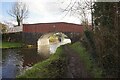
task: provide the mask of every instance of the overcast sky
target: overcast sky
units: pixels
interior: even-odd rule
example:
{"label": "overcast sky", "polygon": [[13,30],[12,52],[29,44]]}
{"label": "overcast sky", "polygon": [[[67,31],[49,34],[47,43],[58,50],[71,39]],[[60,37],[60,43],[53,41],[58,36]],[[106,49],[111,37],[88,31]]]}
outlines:
{"label": "overcast sky", "polygon": [[[24,23],[41,23],[56,22],[66,22],[80,24],[80,19],[76,18],[78,17],[72,16],[68,16],[70,15],[65,16],[66,13],[63,13],[60,8],[62,7],[66,7],[69,3],[70,0],[66,0],[67,1],[66,3],[65,0],[63,0],[21,0],[19,1],[25,2],[29,9],[29,16],[25,21],[24,19]],[[0,21],[3,22],[9,22],[16,23],[14,19],[9,15],[8,16],[8,11],[9,11],[16,0],[1,0],[0,3]],[[64,3],[62,3],[63,1],[64,1]],[[89,15],[88,17],[90,17]]]}

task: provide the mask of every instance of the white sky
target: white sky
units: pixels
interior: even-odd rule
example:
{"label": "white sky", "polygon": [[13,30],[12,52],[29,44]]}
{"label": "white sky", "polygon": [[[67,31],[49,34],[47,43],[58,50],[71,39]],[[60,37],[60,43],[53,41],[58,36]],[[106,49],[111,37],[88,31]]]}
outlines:
{"label": "white sky", "polygon": [[[29,14],[30,12],[29,16],[25,21],[24,19],[24,23],[40,23],[55,22],[66,22],[80,24],[80,19],[76,18],[78,17],[72,16],[68,16],[70,15],[65,16],[65,13],[62,12],[60,8],[62,7],[66,7],[66,5],[68,5],[71,0],[65,0],[67,1],[63,0],[18,0],[24,2],[27,4],[27,5],[29,9]],[[5,17],[2,13],[1,11],[0,13],[0,19],[2,16],[2,20],[4,21],[13,22],[11,23],[16,23],[15,20],[12,19],[11,16],[10,16],[6,18]],[[1,2],[14,2],[17,0],[1,0]],[[88,16],[89,18],[90,20],[90,15]],[[63,5],[61,2],[63,2],[64,1]]]}

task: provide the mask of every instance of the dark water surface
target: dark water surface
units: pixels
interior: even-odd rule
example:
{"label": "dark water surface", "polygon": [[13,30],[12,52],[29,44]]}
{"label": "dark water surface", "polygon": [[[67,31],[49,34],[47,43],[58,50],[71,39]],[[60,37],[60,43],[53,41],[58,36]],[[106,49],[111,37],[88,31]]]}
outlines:
{"label": "dark water surface", "polygon": [[14,78],[18,75],[22,73],[23,70],[34,65],[36,63],[46,59],[47,58],[40,55],[37,53],[37,49],[35,48],[25,48],[27,49],[23,48],[25,49],[19,48],[21,49],[3,49],[2,52],[2,78]]}
{"label": "dark water surface", "polygon": [[[32,66],[38,62],[40,62],[46,59],[51,55],[49,54],[55,53],[56,49],[61,45],[68,44],[66,43],[71,43],[70,39],[64,39],[63,41],[55,44],[52,44],[44,45],[44,43],[41,43],[38,48],[27,48],[11,49],[3,49],[2,52],[2,78],[15,78],[17,75],[22,74],[25,69],[27,69]],[[1,68],[0,69],[1,72]],[[1,67],[1,64],[0,66]]]}

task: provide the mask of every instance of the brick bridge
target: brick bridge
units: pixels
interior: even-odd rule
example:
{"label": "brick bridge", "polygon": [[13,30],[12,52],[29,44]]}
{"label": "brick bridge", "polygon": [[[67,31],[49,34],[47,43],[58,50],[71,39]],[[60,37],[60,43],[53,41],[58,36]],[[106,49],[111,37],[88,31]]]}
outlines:
{"label": "brick bridge", "polygon": [[41,36],[41,35],[52,32],[61,32],[65,34],[72,40],[73,38],[73,34],[79,35],[80,34],[83,32],[83,26],[81,25],[70,23],[61,22],[58,22],[54,23],[45,23],[31,24],[24,24],[23,27],[23,35],[24,33],[23,37],[24,41],[23,39],[24,42],[29,44],[30,43],[34,44],[36,41],[37,43],[37,41]]}
{"label": "brick bridge", "polygon": [[52,32],[61,32],[68,36],[71,40],[71,41],[75,41],[73,40],[80,37],[76,37],[75,39],[74,33],[76,35],[81,35],[79,34],[83,33],[83,26],[78,24],[69,23],[61,22],[57,22],[55,23],[44,23],[30,24],[23,24],[23,30],[19,33],[21,34],[22,32],[22,36],[18,38],[22,38],[22,41],[26,44],[36,44],[39,38],[44,34]]}

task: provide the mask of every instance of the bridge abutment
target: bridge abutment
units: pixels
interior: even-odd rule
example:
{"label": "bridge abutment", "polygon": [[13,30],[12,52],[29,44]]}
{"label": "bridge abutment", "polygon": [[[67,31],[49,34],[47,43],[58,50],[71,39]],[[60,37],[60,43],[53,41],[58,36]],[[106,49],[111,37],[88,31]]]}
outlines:
{"label": "bridge abutment", "polygon": [[27,44],[36,45],[37,45],[37,42],[39,38],[44,34],[42,33],[34,33],[28,32],[30,33],[26,32],[24,32],[22,33],[23,43]]}

